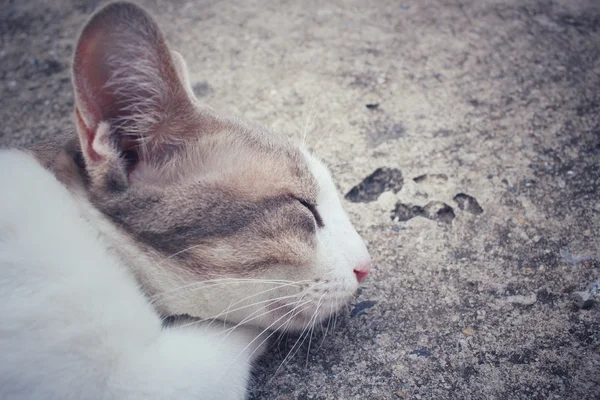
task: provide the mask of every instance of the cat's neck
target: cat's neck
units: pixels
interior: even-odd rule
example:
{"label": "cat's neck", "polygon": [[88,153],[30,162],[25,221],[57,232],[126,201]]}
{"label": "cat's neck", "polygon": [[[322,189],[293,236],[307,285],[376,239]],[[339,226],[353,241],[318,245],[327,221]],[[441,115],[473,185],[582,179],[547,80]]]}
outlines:
{"label": "cat's neck", "polygon": [[148,268],[143,267],[150,265],[151,261],[147,256],[126,233],[109,221],[93,204],[89,197],[87,173],[77,137],[72,133],[67,133],[56,136],[53,140],[43,141],[29,147],[28,151],[47,169],[51,171],[62,184],[68,189],[79,208],[82,216],[106,238],[109,246],[106,250],[118,256],[124,266],[133,273],[146,295],[150,297],[154,295],[154,289],[150,286],[145,278]]}

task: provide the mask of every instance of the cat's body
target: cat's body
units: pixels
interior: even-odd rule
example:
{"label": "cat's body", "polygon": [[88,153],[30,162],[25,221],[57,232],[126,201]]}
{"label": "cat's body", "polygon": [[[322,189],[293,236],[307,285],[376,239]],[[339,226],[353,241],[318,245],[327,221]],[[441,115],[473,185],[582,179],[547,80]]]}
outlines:
{"label": "cat's body", "polygon": [[162,320],[143,294],[134,278],[98,231],[83,218],[79,206],[65,187],[29,155],[20,152],[0,150],[0,185],[3,189],[0,204],[0,311],[4,321],[0,327],[0,399],[76,400],[93,399],[243,399],[249,372],[249,363],[264,338],[256,338],[256,331],[238,328],[224,339],[222,326],[212,328],[198,324],[162,329]]}
{"label": "cat's body", "polygon": [[[76,48],[73,69],[77,134],[33,147],[30,152],[0,151],[0,312],[6,322],[0,325],[0,399],[243,399],[252,362],[272,330],[303,330],[337,311],[352,295],[369,270],[369,254],[345,214],[327,169],[306,151],[262,127],[216,113],[193,99],[182,57],[168,49],[154,21],[137,6],[116,2],[97,13],[85,27]],[[161,328],[163,317],[182,314],[205,319],[220,319],[234,325],[198,323]]]}

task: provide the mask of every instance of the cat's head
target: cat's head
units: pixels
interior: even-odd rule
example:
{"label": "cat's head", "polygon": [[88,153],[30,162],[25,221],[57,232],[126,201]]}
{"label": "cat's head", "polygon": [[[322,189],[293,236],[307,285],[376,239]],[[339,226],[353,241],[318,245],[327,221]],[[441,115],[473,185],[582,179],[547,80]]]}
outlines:
{"label": "cat's head", "polygon": [[223,116],[197,102],[191,90],[184,61],[180,55],[170,50],[156,24],[145,11],[129,3],[114,3],[97,12],[86,25],[78,41],[73,62],[73,82],[75,91],[76,121],[84,168],[85,196],[99,213],[98,223],[131,266],[143,287],[163,314],[186,314],[205,318],[214,317],[266,327],[298,329],[318,321],[332,313],[349,300],[369,271],[370,257],[363,242],[349,221],[327,168],[309,152],[293,144],[287,138],[245,121]]}

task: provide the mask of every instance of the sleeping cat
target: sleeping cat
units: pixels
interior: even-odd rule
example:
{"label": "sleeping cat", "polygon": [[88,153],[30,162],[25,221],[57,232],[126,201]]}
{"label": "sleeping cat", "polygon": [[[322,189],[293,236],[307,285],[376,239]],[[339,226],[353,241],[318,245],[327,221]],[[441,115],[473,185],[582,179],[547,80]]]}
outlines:
{"label": "sleeping cat", "polygon": [[[292,144],[288,139],[249,122],[221,114],[197,102],[191,90],[184,61],[179,54],[169,49],[156,23],[144,10],[130,3],[113,3],[98,11],[87,23],[78,40],[73,61],[76,135],[65,135],[27,150],[0,150],[0,316],[0,399],[244,399],[252,362],[261,352],[272,332],[279,330],[302,331],[334,313],[353,296],[359,284],[369,273],[370,258],[365,245],[347,218],[326,167],[309,152]],[[163,326],[163,319],[175,315],[187,315],[199,320]]]}

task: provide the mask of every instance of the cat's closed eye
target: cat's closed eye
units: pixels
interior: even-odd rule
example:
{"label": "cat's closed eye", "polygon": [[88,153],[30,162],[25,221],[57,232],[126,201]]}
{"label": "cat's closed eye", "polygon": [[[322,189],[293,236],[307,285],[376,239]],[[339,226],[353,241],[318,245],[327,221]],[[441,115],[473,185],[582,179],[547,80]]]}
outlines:
{"label": "cat's closed eye", "polygon": [[323,219],[317,209],[315,204],[309,201],[301,199],[298,199],[299,202],[312,213],[317,225],[317,227],[322,228],[324,227]]}

